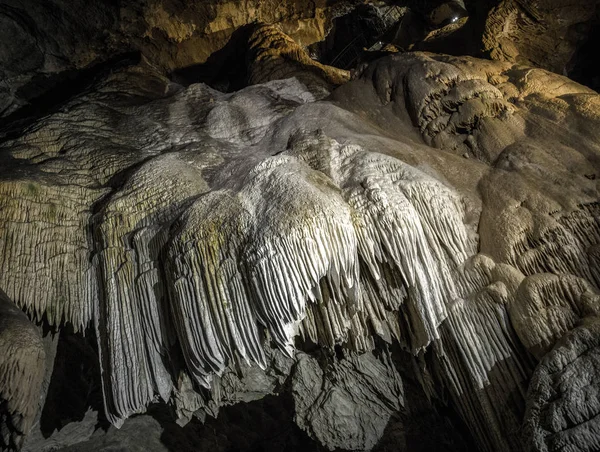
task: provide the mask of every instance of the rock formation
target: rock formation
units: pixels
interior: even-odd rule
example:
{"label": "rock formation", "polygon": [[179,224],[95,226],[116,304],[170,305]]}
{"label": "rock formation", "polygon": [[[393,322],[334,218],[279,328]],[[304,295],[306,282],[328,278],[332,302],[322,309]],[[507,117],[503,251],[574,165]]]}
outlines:
{"label": "rock formation", "polygon": [[[75,1],[53,0],[46,2],[34,0],[4,0],[0,6],[0,76],[3,82],[0,88],[0,117],[8,115],[33,102],[40,104],[39,96],[60,97],[56,90],[69,92],[73,85],[82,84],[81,78],[88,79],[108,60],[140,53],[164,73],[206,62],[210,55],[224,47],[237,29],[243,26],[259,22],[276,24],[303,47],[322,40],[327,35],[333,19],[358,2],[351,0],[346,1],[256,0],[242,2],[226,0],[213,0],[198,2],[165,1],[159,0],[125,1],[79,0]],[[85,69],[84,78],[79,71]]]}
{"label": "rock formation", "polygon": [[558,342],[555,348],[542,358],[530,384],[525,422],[526,435],[529,440],[527,446],[532,450],[546,451],[563,449],[578,450],[596,450],[600,447],[597,417],[600,408],[598,404],[598,380],[596,376],[598,371],[598,319],[590,319],[567,334]]}
{"label": "rock formation", "polygon": [[108,71],[48,114],[4,128],[0,145],[0,287],[8,297],[0,307],[0,375],[11,375],[0,383],[0,429],[6,450],[17,450],[35,418],[44,374],[44,348],[36,325],[85,333],[96,341],[105,418],[117,428],[157,405],[168,405],[179,425],[217,415],[222,407],[278,396],[293,402],[293,423],[327,450],[370,450],[378,447],[391,424],[415,411],[446,407],[481,451],[597,449],[599,375],[595,362],[600,306],[600,231],[597,175],[600,168],[600,95],[552,72],[508,62],[422,53],[398,53],[359,67],[349,82],[346,72],[314,62],[276,26],[253,27],[247,55],[250,86],[227,94],[199,82],[185,87],[167,78],[159,66],[147,59]]}
{"label": "rock formation", "polygon": [[484,50],[490,53],[491,57],[498,60],[504,60],[542,67],[561,74],[566,72],[570,61],[578,48],[586,39],[597,15],[599,3],[595,0],[587,0],[571,3],[560,0],[531,1],[513,0],[503,0],[490,11],[485,27],[483,38]]}
{"label": "rock formation", "polygon": [[271,25],[259,25],[253,27],[254,29],[250,35],[249,48],[247,53],[248,79],[249,84],[258,84],[273,80],[290,78],[294,77],[304,84],[317,99],[325,97],[330,93],[332,89],[348,81],[350,77],[350,72],[321,64],[311,59],[301,46],[275,26]]}
{"label": "rock formation", "polygon": [[0,450],[18,450],[22,447],[25,436],[29,433],[37,413],[45,371],[45,352],[40,332],[15,305],[0,291]]}

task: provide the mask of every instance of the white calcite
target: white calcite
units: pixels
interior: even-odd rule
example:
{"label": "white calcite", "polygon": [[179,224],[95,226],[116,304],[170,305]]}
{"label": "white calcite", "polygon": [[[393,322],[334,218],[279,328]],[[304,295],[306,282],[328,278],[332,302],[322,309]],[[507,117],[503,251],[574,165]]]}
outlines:
{"label": "white calcite", "polygon": [[[407,352],[425,394],[448,403],[458,412],[482,450],[517,451],[524,444],[518,434],[533,368],[564,334],[598,314],[599,242],[597,181],[600,123],[598,95],[567,81],[552,93],[521,68],[506,64],[420,54],[392,56],[366,67],[328,100],[318,101],[297,79],[275,80],[226,95],[199,83],[186,88],[172,83],[142,65],[117,72],[0,145],[0,161],[10,170],[0,174],[0,288],[33,318],[57,326],[72,324],[77,331],[91,325],[97,338],[107,416],[115,426],[159,400],[173,405],[183,424],[195,413],[216,415],[219,406],[244,399],[242,386],[258,380],[256,394],[269,394],[291,374],[298,425],[329,448],[369,449],[378,442],[392,413],[405,409],[402,378],[387,350],[398,345]],[[307,343],[329,353],[329,374],[304,349]],[[340,406],[346,410],[343,420],[332,417]],[[0,391],[2,398],[12,400],[14,394]],[[535,73],[544,80],[561,77]]]}

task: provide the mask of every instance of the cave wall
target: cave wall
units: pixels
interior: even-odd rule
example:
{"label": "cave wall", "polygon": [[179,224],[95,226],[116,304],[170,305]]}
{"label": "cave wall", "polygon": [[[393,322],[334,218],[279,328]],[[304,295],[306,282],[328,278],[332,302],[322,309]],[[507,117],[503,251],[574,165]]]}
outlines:
{"label": "cave wall", "polygon": [[209,1],[195,2],[151,0],[145,1],[118,1],[102,0],[67,2],[56,0],[41,2],[34,0],[6,0],[0,6],[0,76],[4,82],[0,92],[0,115],[5,116],[50,90],[62,81],[71,81],[77,71],[131,52],[140,53],[164,73],[206,62],[209,56],[226,45],[234,31],[245,25],[257,22],[277,24],[300,45],[306,46],[322,40],[327,35],[333,18],[353,3],[346,1],[245,1]]}

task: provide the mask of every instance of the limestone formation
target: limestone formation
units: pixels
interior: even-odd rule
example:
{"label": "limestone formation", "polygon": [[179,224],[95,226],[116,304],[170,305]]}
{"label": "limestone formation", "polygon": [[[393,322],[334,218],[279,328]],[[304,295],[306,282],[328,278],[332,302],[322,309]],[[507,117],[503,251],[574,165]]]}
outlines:
{"label": "limestone formation", "polygon": [[598,4],[597,0],[585,0],[574,3],[562,0],[527,1],[521,0],[502,0],[492,7],[487,17],[482,42],[484,51],[488,52],[493,59],[537,66],[562,74],[569,69],[569,64],[576,51],[585,41],[591,28],[595,26]]}
{"label": "limestone formation", "polygon": [[351,450],[371,450],[382,436],[392,414],[399,411],[404,404],[404,392],[401,378],[388,356],[383,360],[378,360],[371,354],[355,355],[334,364],[331,369],[322,370],[316,360],[300,353],[292,380],[292,391],[295,397],[296,421],[299,426],[331,450],[342,447]]}
{"label": "limestone formation", "polygon": [[348,81],[350,77],[349,72],[329,66],[323,65],[311,59],[301,47],[292,39],[275,26],[271,25],[256,26],[250,37],[247,56],[248,62],[249,84],[258,84],[278,79],[283,79],[295,77],[306,85],[310,92],[318,98],[326,97],[336,87]]}
{"label": "limestone formation", "polygon": [[[44,117],[1,138],[0,161],[8,171],[0,173],[0,287],[31,319],[55,327],[92,328],[97,342],[106,416],[117,427],[156,403],[169,404],[181,425],[196,417],[216,416],[221,406],[291,393],[297,426],[328,449],[368,450],[376,446],[395,414],[411,412],[404,382],[413,376],[425,397],[456,412],[481,451],[524,451],[521,429],[527,403],[527,423],[532,450],[558,449],[565,442],[586,451],[595,448],[593,425],[566,432],[573,419],[582,424],[595,414],[595,401],[562,389],[564,400],[554,405],[549,393],[555,384],[545,371],[568,355],[577,379],[594,389],[600,377],[592,361],[578,360],[580,342],[592,350],[597,336],[600,231],[597,177],[600,159],[600,96],[591,90],[553,73],[510,63],[418,53],[392,55],[365,66],[328,98],[317,99],[344,80],[345,73],[311,63],[290,40],[270,27],[258,27],[252,41],[251,87],[225,94],[203,84],[177,85],[148,61],[115,70]],[[539,410],[556,410],[550,421]],[[29,398],[36,394],[36,385],[27,385]],[[547,438],[558,431],[556,444]],[[282,46],[266,50],[266,42]]]}
{"label": "limestone formation", "polygon": [[0,450],[18,450],[23,444],[24,439],[31,429],[34,419],[38,413],[40,395],[45,372],[45,353],[40,332],[27,318],[4,294],[0,291]]}
{"label": "limestone formation", "polygon": [[598,341],[599,337],[598,319],[594,318],[570,332],[557,343],[556,347],[541,360],[530,384],[525,422],[525,434],[530,450],[542,451],[573,450],[596,450],[600,447],[599,440],[600,425],[598,415],[600,408],[598,394]]}

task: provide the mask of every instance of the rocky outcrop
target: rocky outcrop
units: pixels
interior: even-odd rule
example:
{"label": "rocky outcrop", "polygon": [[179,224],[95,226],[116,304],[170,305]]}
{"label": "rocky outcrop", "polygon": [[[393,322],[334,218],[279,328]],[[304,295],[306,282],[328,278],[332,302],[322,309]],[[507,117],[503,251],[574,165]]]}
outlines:
{"label": "rocky outcrop", "polygon": [[514,0],[433,0],[429,1],[408,1],[400,3],[406,6],[407,12],[400,20],[394,37],[388,37],[399,49],[425,51],[455,55],[468,55],[541,68],[565,75],[587,86],[598,89],[597,67],[593,49],[597,48],[600,5],[597,0],[588,0],[575,3],[563,0],[538,0],[534,1]]}
{"label": "rocky outcrop", "polygon": [[311,436],[330,450],[341,448],[351,450],[371,450],[381,439],[392,415],[404,408],[404,390],[401,377],[391,361],[390,356],[383,359],[377,359],[371,354],[353,355],[346,359],[341,359],[329,368],[322,369],[317,361],[303,354],[299,354],[292,380],[292,393],[295,399],[296,423]]}
{"label": "rocky outcrop", "polygon": [[292,39],[275,26],[264,25],[256,27],[250,36],[247,55],[248,79],[249,84],[259,84],[273,80],[290,78],[294,77],[301,81],[317,99],[325,97],[336,87],[350,80],[350,72],[325,65],[311,59],[304,50]]}

